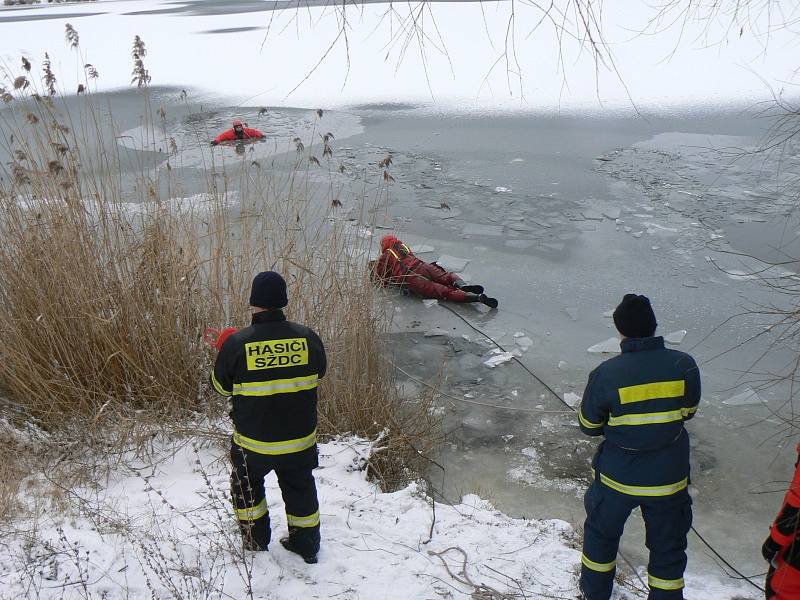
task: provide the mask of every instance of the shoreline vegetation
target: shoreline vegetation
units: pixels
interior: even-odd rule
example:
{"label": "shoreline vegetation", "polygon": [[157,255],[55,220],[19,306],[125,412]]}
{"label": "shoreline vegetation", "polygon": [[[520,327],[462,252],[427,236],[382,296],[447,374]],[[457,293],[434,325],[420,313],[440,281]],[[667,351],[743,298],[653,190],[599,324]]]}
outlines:
{"label": "shoreline vegetation", "polygon": [[[329,178],[336,167],[332,134],[324,132],[323,112],[317,111],[317,125],[308,140],[295,139],[283,170],[266,168],[245,154],[223,160],[219,152],[206,149],[201,193],[182,199],[172,165],[178,160],[174,139],[157,139],[168,113],[148,96],[145,43],[137,36],[132,48],[133,83],[141,89],[144,130],[170,157],[155,170],[143,164],[125,177],[112,114],[87,91],[98,74],[91,64],[80,69],[78,107],[67,110],[57,76],[46,57],[38,69],[24,56],[15,72],[6,72],[0,95],[6,105],[0,114],[4,150],[13,160],[3,167],[0,194],[0,328],[0,404],[5,427],[3,490],[0,494],[0,516],[8,516],[20,508],[15,498],[26,475],[40,471],[58,477],[66,487],[94,480],[98,471],[114,466],[128,450],[140,454],[155,435],[173,432],[182,435],[204,422],[207,433],[224,445],[227,407],[208,387],[208,375],[214,354],[202,341],[206,327],[249,325],[248,294],[252,275],[267,268],[283,272],[289,285],[289,317],[313,326],[325,341],[331,367],[320,389],[320,433],[323,439],[349,434],[377,441],[366,469],[384,490],[398,489],[419,477],[441,438],[440,419],[433,414],[433,394],[404,399],[387,355],[386,336],[391,317],[376,298],[366,267],[367,243],[341,213],[342,204]],[[360,221],[383,209],[389,190],[379,198],[347,198]],[[374,164],[363,175],[380,182],[385,170]],[[78,50],[78,32],[67,24],[66,42]],[[195,132],[199,147],[207,146],[208,134],[199,123]],[[20,432],[29,430],[36,440],[34,449]]]}

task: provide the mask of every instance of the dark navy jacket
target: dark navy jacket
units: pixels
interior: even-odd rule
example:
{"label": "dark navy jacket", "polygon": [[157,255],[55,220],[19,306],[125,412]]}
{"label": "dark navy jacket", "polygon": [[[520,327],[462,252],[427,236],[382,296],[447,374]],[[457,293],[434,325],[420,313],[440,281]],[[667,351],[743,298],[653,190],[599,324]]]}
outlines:
{"label": "dark navy jacket", "polygon": [[281,310],[254,313],[251,326],[240,330],[227,339],[220,350],[210,379],[213,386],[219,394],[233,397],[231,414],[234,425],[233,443],[246,450],[269,456],[288,464],[288,458],[299,460],[311,455],[316,456],[317,394],[318,381],[325,375],[327,365],[324,347],[318,335],[307,327],[287,320]]}
{"label": "dark navy jacket", "polygon": [[581,431],[590,436],[605,436],[605,440],[598,449],[593,462],[597,480],[622,493],[638,496],[667,496],[687,488],[689,480],[689,439],[683,423],[695,414],[701,395],[699,370],[693,358],[686,353],[666,348],[662,337],[627,338],[621,342],[622,354],[599,365],[590,375],[578,414]]}

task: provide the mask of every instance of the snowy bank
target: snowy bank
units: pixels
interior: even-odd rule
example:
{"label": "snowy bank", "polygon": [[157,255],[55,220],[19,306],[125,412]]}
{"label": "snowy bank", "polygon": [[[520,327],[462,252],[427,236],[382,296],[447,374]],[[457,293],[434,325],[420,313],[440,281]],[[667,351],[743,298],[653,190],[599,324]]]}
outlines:
{"label": "snowy bank", "polygon": [[[323,544],[318,565],[308,566],[273,540],[269,553],[242,552],[228,496],[228,469],[225,451],[217,447],[200,447],[189,442],[155,443],[149,461],[133,460],[92,489],[71,490],[69,511],[40,510],[36,521],[16,521],[0,549],[0,578],[3,598],[237,598],[294,598],[393,599],[499,597],[472,593],[502,592],[513,598],[577,598],[577,574],[580,557],[578,533],[565,521],[511,519],[472,494],[454,506],[431,502],[419,484],[394,493],[382,493],[365,478],[364,467],[371,445],[351,438],[320,445],[320,467],[316,472],[321,504]],[[728,599],[742,592],[731,585],[687,574],[687,599]],[[276,480],[268,476],[268,494],[274,539],[284,534],[286,525]],[[40,486],[50,484],[42,479],[30,482],[26,502],[34,506]],[[616,598],[642,597],[634,591],[622,590]]]}

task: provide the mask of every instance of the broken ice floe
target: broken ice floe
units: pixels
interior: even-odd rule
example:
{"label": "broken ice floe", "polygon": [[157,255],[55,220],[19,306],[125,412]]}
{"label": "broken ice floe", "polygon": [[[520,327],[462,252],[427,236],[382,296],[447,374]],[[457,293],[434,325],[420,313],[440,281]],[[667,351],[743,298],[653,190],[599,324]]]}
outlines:
{"label": "broken ice floe", "polygon": [[503,352],[497,349],[493,350],[494,355],[484,362],[483,364],[490,368],[493,368],[497,366],[513,360],[516,356],[511,352]]}
{"label": "broken ice floe", "polygon": [[444,254],[440,256],[436,263],[447,271],[456,272],[460,272],[469,264],[470,260],[456,257]]}
{"label": "broken ice floe", "polygon": [[424,337],[430,337],[447,336],[449,331],[443,330],[445,329],[438,327],[429,330],[424,333]]}
{"label": "broken ice floe", "polygon": [[430,308],[439,304],[437,299],[423,299],[423,304],[426,308]]}
{"label": "broken ice floe", "polygon": [[582,398],[581,396],[573,392],[566,392],[563,397],[564,401],[570,406],[574,408],[578,406]]}
{"label": "broken ice floe", "polygon": [[664,338],[665,342],[675,345],[681,344],[681,343],[687,334],[687,330],[678,330],[665,335]]}
{"label": "broken ice floe", "polygon": [[722,404],[730,406],[737,406],[758,405],[763,403],[762,399],[753,389],[748,387],[740,393],[733,396],[723,401]]}
{"label": "broken ice floe", "polygon": [[496,187],[495,188],[495,192],[500,193],[505,193],[512,192],[512,187],[498,186]]}
{"label": "broken ice floe", "polygon": [[611,337],[604,341],[591,346],[587,350],[588,353],[620,353],[620,339],[617,337]]}
{"label": "broken ice floe", "polygon": [[466,223],[462,231],[463,234],[468,235],[503,236],[503,226],[478,224],[474,223]]}
{"label": "broken ice floe", "polygon": [[568,363],[565,361],[561,360],[558,364],[558,369],[563,371],[567,369],[568,367]]}
{"label": "broken ice floe", "polygon": [[526,333],[522,331],[518,331],[513,334],[514,339],[515,338],[520,338],[525,336],[526,334]]}

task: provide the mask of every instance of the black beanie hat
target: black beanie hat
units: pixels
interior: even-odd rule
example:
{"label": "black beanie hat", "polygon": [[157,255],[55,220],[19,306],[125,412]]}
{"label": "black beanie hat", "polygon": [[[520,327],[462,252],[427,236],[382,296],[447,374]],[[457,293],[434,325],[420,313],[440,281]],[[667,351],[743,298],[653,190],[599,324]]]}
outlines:
{"label": "black beanie hat", "polygon": [[260,272],[253,280],[249,304],[255,307],[268,309],[271,308],[284,308],[288,303],[286,283],[283,277],[274,271]]}
{"label": "black beanie hat", "polygon": [[626,337],[633,338],[650,337],[654,335],[657,327],[657,322],[649,300],[645,295],[626,294],[613,313],[613,320],[618,331]]}

